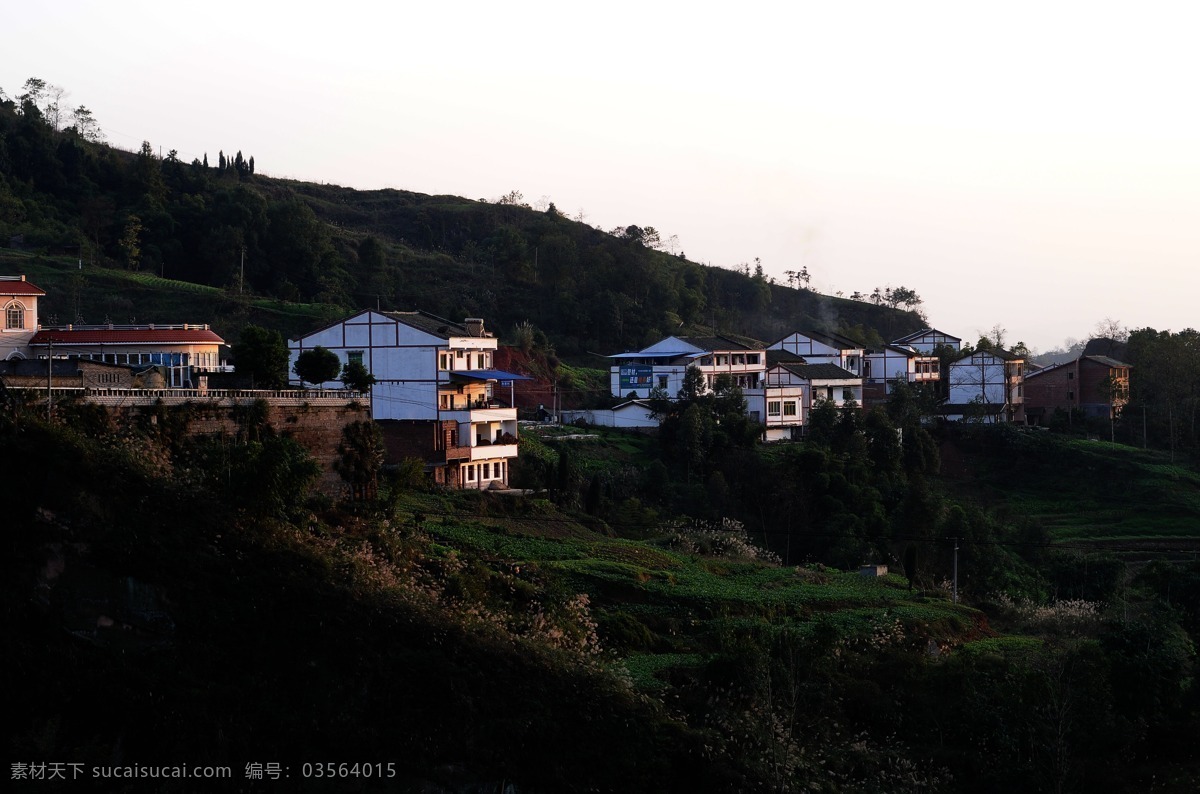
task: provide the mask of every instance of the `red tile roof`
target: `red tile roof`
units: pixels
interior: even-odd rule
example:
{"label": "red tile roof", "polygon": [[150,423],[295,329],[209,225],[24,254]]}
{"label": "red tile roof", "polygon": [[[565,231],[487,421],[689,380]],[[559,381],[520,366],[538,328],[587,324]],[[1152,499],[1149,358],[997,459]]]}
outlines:
{"label": "red tile roof", "polygon": [[18,295],[45,296],[45,292],[31,283],[22,279],[18,280],[0,279],[0,295]]}
{"label": "red tile roof", "polygon": [[80,345],[166,344],[223,344],[224,340],[213,331],[200,327],[184,329],[42,329],[30,341],[30,345],[45,345],[52,341],[59,344]]}

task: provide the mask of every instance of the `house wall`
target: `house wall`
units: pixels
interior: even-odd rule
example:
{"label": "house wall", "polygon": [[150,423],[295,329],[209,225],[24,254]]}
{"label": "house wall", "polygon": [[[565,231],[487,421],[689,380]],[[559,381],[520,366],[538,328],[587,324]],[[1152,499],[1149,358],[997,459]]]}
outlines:
{"label": "house wall", "polygon": [[[37,295],[3,295],[3,281],[0,281],[0,359],[19,358],[30,358],[29,343],[37,329]],[[8,328],[8,309],[19,306],[23,314],[21,327]]]}
{"label": "house wall", "polygon": [[560,415],[561,421],[567,424],[582,420],[588,424],[605,427],[642,430],[657,429],[660,423],[658,419],[652,416],[650,409],[644,406],[632,405],[618,409],[586,409],[562,411]]}
{"label": "house wall", "polygon": [[860,406],[864,406],[863,386],[860,380],[813,380],[806,404],[806,410],[811,408],[814,402],[824,399],[830,399],[839,408],[852,399]]}
{"label": "house wall", "polygon": [[1005,361],[989,354],[976,353],[970,357],[951,363],[949,375],[949,402],[954,404],[967,403],[981,398],[983,402],[991,404],[1005,404],[1008,400]]}
{"label": "house wall", "polygon": [[937,346],[948,346],[957,351],[961,349],[961,340],[952,337],[942,332],[931,330],[930,332],[903,340],[902,344],[910,346],[921,352],[932,354]]}
{"label": "house wall", "polygon": [[1065,410],[1077,406],[1079,381],[1074,361],[1049,370],[1037,373],[1025,381],[1024,395],[1027,407],[1043,408],[1050,412],[1060,408]]}
{"label": "house wall", "polygon": [[1035,374],[1024,379],[1024,398],[1026,406],[1044,408],[1048,411],[1059,409],[1080,409],[1089,415],[1107,418],[1124,402],[1119,396],[1115,399],[1108,392],[1108,379],[1112,375],[1124,389],[1128,389],[1128,369],[1111,367],[1104,363],[1086,358],[1081,358]]}
{"label": "house wall", "polygon": [[1089,415],[1110,418],[1114,412],[1123,406],[1126,398],[1121,395],[1114,396],[1109,393],[1110,386],[1108,382],[1110,375],[1127,396],[1129,384],[1129,369],[1111,367],[1099,361],[1084,358],[1079,361],[1079,372],[1081,408]]}
{"label": "house wall", "polygon": [[796,332],[770,345],[769,349],[784,350],[803,357],[809,364],[824,363],[833,363],[857,375],[861,375],[863,357],[866,351],[861,348],[838,348]]}

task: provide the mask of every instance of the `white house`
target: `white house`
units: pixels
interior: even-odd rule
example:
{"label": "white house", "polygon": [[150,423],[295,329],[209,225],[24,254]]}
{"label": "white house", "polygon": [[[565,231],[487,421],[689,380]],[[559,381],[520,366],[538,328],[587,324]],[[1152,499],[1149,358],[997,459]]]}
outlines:
{"label": "white house", "polygon": [[770,441],[796,438],[801,435],[814,405],[823,400],[829,400],[839,408],[851,400],[861,405],[863,384],[857,375],[831,363],[810,364],[802,358],[783,350],[768,350],[768,367],[761,392],[746,395],[749,413],[765,425],[764,439]]}
{"label": "white house", "polygon": [[809,331],[792,333],[769,345],[767,349],[787,351],[804,359],[809,364],[830,363],[859,377],[863,377],[863,360],[866,350],[860,343],[835,333]]}
{"label": "white house", "polygon": [[[391,454],[419,454],[434,471],[436,481],[456,487],[479,488],[508,485],[509,462],[517,456],[517,408],[502,402],[503,391],[497,392],[496,385],[524,377],[492,368],[498,341],[480,319],[468,318],[460,324],[421,311],[383,312],[366,310],[288,342],[291,369],[301,353],[322,346],[335,354],[343,365],[358,361],[377,379],[371,391],[371,416],[381,424]],[[321,386],[340,387],[341,383],[332,381]]]}
{"label": "white house", "polygon": [[933,328],[926,328],[894,340],[890,344],[903,347],[910,347],[921,353],[932,354],[940,347],[948,347],[957,352],[961,349],[961,339]]}
{"label": "white house", "polygon": [[652,389],[663,389],[672,400],[682,388],[684,375],[689,366],[696,366],[702,374],[707,388],[711,390],[718,376],[727,374],[745,393],[760,388],[766,368],[766,359],[763,349],[720,336],[704,337],[681,337],[671,336],[641,350],[607,356],[618,363],[610,367],[610,388],[614,397],[646,398]]}
{"label": "white house", "polygon": [[796,438],[801,434],[805,419],[805,403],[811,391],[811,383],[798,370],[806,365],[804,359],[782,350],[771,350],[766,353],[768,366],[761,395],[755,394],[753,398],[747,398],[747,404],[750,415],[765,425],[763,440],[772,441]]}
{"label": "white house", "polygon": [[975,351],[951,363],[948,374],[949,396],[947,403],[941,407],[943,415],[952,420],[974,420],[988,423],[1005,422],[1023,422],[1023,382],[1025,366],[1023,358],[999,349]]}
{"label": "white house", "polygon": [[885,402],[896,381],[913,382],[917,380],[918,364],[921,354],[912,348],[890,344],[886,344],[882,346],[866,350],[863,359],[863,374],[864,400],[867,407]]}

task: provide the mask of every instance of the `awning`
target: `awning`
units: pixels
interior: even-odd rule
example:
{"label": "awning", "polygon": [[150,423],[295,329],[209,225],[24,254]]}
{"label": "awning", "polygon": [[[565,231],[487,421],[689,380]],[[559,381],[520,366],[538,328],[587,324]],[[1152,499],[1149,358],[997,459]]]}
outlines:
{"label": "awning", "polygon": [[611,359],[648,359],[652,358],[661,359],[668,359],[681,357],[696,358],[711,354],[706,352],[689,350],[690,351],[658,352],[629,352],[604,356]]}
{"label": "awning", "polygon": [[490,380],[503,381],[517,381],[534,380],[531,377],[505,371],[492,369],[485,370],[459,370],[451,371],[450,375],[470,380],[477,380],[486,381]]}

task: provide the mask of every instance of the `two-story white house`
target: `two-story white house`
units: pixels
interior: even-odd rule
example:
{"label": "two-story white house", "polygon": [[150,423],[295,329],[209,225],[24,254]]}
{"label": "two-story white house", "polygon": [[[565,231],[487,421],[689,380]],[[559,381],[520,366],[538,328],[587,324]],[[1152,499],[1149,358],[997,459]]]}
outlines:
{"label": "two-story white house", "polygon": [[700,337],[685,337],[669,336],[642,350],[607,356],[616,362],[610,369],[610,383],[612,396],[646,398],[653,389],[664,390],[673,400],[682,387],[684,376],[689,366],[697,366],[703,377],[706,388],[712,389],[717,378],[725,374],[746,393],[760,389],[766,369],[765,351],[761,347],[742,343],[722,336]]}
{"label": "two-story white house", "polygon": [[839,408],[851,401],[862,405],[862,378],[832,363],[808,363],[802,358],[784,350],[767,350],[768,366],[761,393],[746,397],[751,416],[765,424],[764,441],[798,438],[802,433],[814,404],[827,400]]}
{"label": "two-story white house", "polygon": [[[288,342],[291,369],[302,352],[321,346],[336,354],[343,366],[357,361],[377,379],[371,391],[371,416],[382,426],[390,457],[421,457],[441,484],[463,488],[507,487],[510,461],[517,456],[517,411],[497,386],[524,377],[493,368],[498,339],[484,328],[483,319],[470,318],[458,323],[421,311],[385,312],[366,310]],[[341,387],[341,382],[331,381],[321,387]]]}
{"label": "two-story white house", "polygon": [[1024,422],[1023,400],[1024,359],[1000,348],[974,351],[952,362],[948,372],[949,399],[942,407],[942,413],[947,419],[977,421],[987,423]]}

